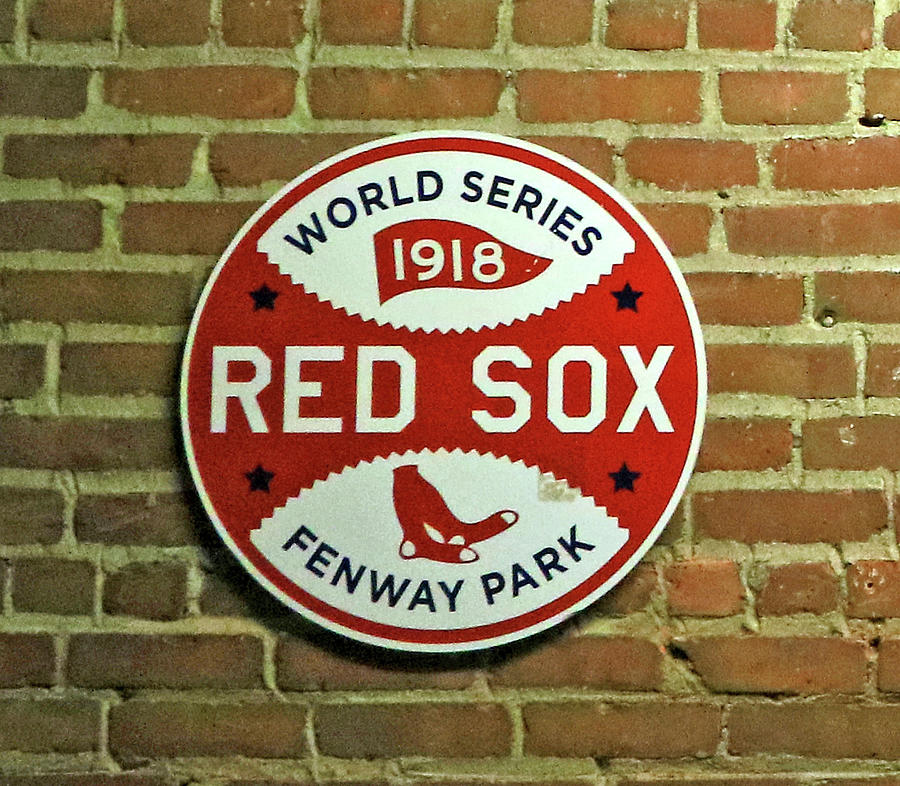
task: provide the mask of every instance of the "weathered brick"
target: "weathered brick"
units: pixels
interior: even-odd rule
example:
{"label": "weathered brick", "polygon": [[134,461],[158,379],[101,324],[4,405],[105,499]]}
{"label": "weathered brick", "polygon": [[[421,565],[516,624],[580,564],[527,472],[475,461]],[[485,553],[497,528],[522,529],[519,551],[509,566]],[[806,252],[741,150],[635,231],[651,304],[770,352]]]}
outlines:
{"label": "weathered brick", "polygon": [[197,635],[78,634],[70,639],[66,674],[71,685],[96,688],[248,689],[262,687],[262,642],[250,636]]}
{"label": "weathered brick", "polygon": [[44,346],[32,344],[5,344],[0,346],[0,366],[4,371],[4,375],[0,377],[0,399],[29,398],[42,388],[44,377]]}
{"label": "weathered brick", "polygon": [[65,182],[81,185],[96,184],[144,185],[167,187],[184,185],[190,176],[192,157],[200,137],[193,135],[39,135],[7,135],[4,144],[4,173],[19,178],[57,178]]}
{"label": "weathered brick", "polygon": [[172,781],[167,777],[132,773],[120,774],[95,772],[83,774],[74,774],[54,773],[34,775],[4,775],[3,786],[172,786]]}
{"label": "weathered brick", "polygon": [[210,5],[208,0],[125,0],[126,32],[131,42],[140,46],[196,45],[204,43],[209,38],[210,16]]}
{"label": "weathered brick", "polygon": [[726,539],[749,543],[761,542],[810,543],[818,542],[839,543],[846,541],[864,541],[887,526],[887,507],[882,494],[873,491],[845,490],[830,492],[809,492],[794,490],[734,490],[694,494],[694,519],[696,535],[700,538]]}
{"label": "weathered brick", "polygon": [[308,80],[309,104],[313,117],[327,119],[382,119],[462,117],[487,117],[495,113],[503,83],[501,72],[485,69],[447,69],[387,70],[344,67],[311,69]]}
{"label": "weathered brick", "polygon": [[869,347],[866,372],[865,395],[870,396],[900,397],[900,345],[894,344],[877,344]]}
{"label": "weathered brick", "polygon": [[721,708],[711,703],[659,701],[620,705],[585,701],[527,704],[523,709],[526,754],[539,756],[584,757],[675,758],[685,756],[709,756],[715,751],[720,734]]}
{"label": "weathered brick", "polygon": [[103,591],[103,610],[105,614],[138,617],[159,620],[172,620],[183,616],[186,612],[187,568],[184,564],[175,562],[153,562],[149,563],[131,563],[111,573],[106,574]]}
{"label": "weathered brick", "polygon": [[30,10],[29,25],[31,35],[38,39],[74,42],[98,40],[110,40],[112,31],[113,0],[39,0]]}
{"label": "weathered brick", "polygon": [[477,675],[469,669],[441,668],[439,663],[428,666],[407,655],[396,653],[386,660],[369,657],[360,657],[361,653],[352,647],[345,653],[323,648],[294,637],[281,637],[276,653],[277,680],[279,687],[285,690],[320,691],[363,690],[449,689],[460,690],[470,687]]}
{"label": "weathered brick", "polygon": [[374,135],[358,134],[232,134],[216,136],[210,144],[210,170],[218,183],[226,186],[254,185],[270,180],[289,181],[321,161],[346,149],[373,139]]}
{"label": "weathered brick", "polygon": [[[658,589],[658,579],[655,566],[650,564],[642,563],[636,566],[621,582],[592,605],[592,609],[603,615],[624,615],[641,610],[647,606]],[[666,539],[666,535],[675,523],[676,514],[660,538],[660,543]]]}
{"label": "weathered brick", "polygon": [[633,178],[660,186],[665,189],[676,191],[722,189],[734,186],[756,184],[758,173],[754,148],[750,145],[740,142],[695,140],[691,139],[636,139],[627,144],[624,155],[628,172]]}
{"label": "weathered brick", "polygon": [[105,395],[150,394],[173,396],[177,394],[177,378],[180,355],[180,347],[168,344],[136,344],[132,343],[112,344],[75,343],[62,345],[60,356],[60,387],[63,392],[85,395],[101,394]]}
{"label": "weathered brick", "polygon": [[675,203],[670,204],[660,203],[643,203],[636,206],[640,212],[658,232],[673,255],[680,257],[685,257],[704,252],[708,249],[708,239],[712,221],[712,212],[707,206],[699,204]]}
{"label": "weathered brick", "polygon": [[736,755],[750,755],[758,753],[781,753],[830,759],[838,758],[891,759],[900,758],[900,738],[890,732],[900,720],[900,705],[861,705],[829,700],[811,702],[774,704],[768,703],[734,705],[729,722],[729,752]]}
{"label": "weathered brick", "polygon": [[882,467],[895,471],[900,469],[900,453],[896,450],[900,436],[900,418],[887,416],[871,416],[863,418],[846,417],[806,421],[803,427],[802,438],[804,466],[811,469],[835,468],[842,469],[874,469]]}
{"label": "weathered brick", "polygon": [[667,593],[670,613],[679,616],[695,616],[718,617],[729,616],[740,612],[743,607],[744,591],[736,563],[727,560],[697,559],[687,562],[679,562],[666,566],[663,572]]}
{"label": "weathered brick", "polygon": [[15,65],[0,67],[0,115],[54,118],[75,118],[85,110],[87,99],[87,85],[90,72],[86,69]]}
{"label": "weathered brick", "polygon": [[844,118],[849,107],[846,76],[842,74],[799,71],[761,71],[739,72],[722,72],[719,77],[719,85],[723,117],[728,124],[766,124],[771,125],[794,124],[834,123]]}
{"label": "weathered brick", "polygon": [[663,50],[683,48],[686,44],[688,13],[687,3],[682,0],[613,0],[607,7],[607,24],[605,42],[608,47],[620,49],[651,50]]}
{"label": "weathered brick", "polygon": [[[5,633],[0,635],[0,688],[18,688],[30,686],[49,686],[55,682],[56,660],[55,646],[52,637],[46,634],[23,634]],[[0,569],[0,579],[4,572]]]}
{"label": "weathered brick", "polygon": [[224,119],[235,118],[274,118],[287,116],[294,107],[297,73],[291,69],[249,65],[245,66],[220,66],[174,67],[143,70],[111,70],[105,73],[104,88],[105,102],[137,114],[151,115],[204,116]]}
{"label": "weathered brick", "polygon": [[230,616],[239,617],[260,616],[260,610],[254,602],[255,598],[244,584],[245,574],[241,576],[240,582],[231,580],[224,576],[216,573],[205,573],[199,601],[202,614],[214,616]]}
{"label": "weathered brick", "polygon": [[74,519],[75,537],[81,542],[144,546],[154,545],[167,547],[188,545],[196,543],[199,526],[190,507],[182,495],[159,493],[132,493],[111,495],[80,495],[76,505]]}
{"label": "weathered brick", "polygon": [[418,0],[414,6],[413,29],[414,40],[417,44],[455,48],[486,49],[493,45],[497,34],[497,17],[499,0],[458,0],[453,3],[447,3],[443,0]]}
{"label": "weathered brick", "polygon": [[733,637],[723,636],[676,640],[675,644],[689,659],[691,666],[711,691],[729,693],[784,693],[788,694],[859,693],[864,689],[866,674],[866,642],[837,638],[793,637],[780,638],[747,636]]}
{"label": "weathered brick", "polygon": [[812,190],[859,189],[892,187],[900,185],[900,140],[896,137],[868,137],[857,139],[840,139],[788,140],[774,147],[771,157],[774,168],[774,182],[778,188],[800,188]]}
{"label": "weathered brick", "polygon": [[58,542],[63,533],[64,501],[59,492],[39,489],[0,487],[0,543],[7,545],[48,544]]}
{"label": "weathered brick", "polygon": [[892,323],[900,321],[900,272],[866,272],[850,273],[824,272],[815,276],[815,292],[816,314],[829,313],[838,321],[857,321],[879,323]]}
{"label": "weathered brick", "polygon": [[323,40],[328,43],[339,44],[372,44],[391,45],[400,44],[402,40],[403,16],[403,0],[322,0],[320,12],[320,23]]}
{"label": "weathered brick", "polygon": [[580,636],[566,638],[535,649],[525,655],[508,660],[489,674],[489,683],[502,687],[580,687],[615,690],[657,690],[662,684],[662,651],[653,642],[643,639],[621,636],[604,637],[598,636]]}
{"label": "weathered brick", "polygon": [[864,80],[866,114],[870,116],[881,114],[891,120],[900,118],[900,69],[867,69]]}
{"label": "weathered brick", "polygon": [[[690,777],[686,775],[663,777],[659,778],[639,775],[624,778],[619,781],[620,786],[799,786],[800,782],[796,776],[792,775],[730,775],[719,777],[702,776],[698,777]],[[862,786],[861,784],[842,783],[840,786]],[[837,782],[825,781],[830,786],[839,786]],[[875,782],[868,786],[876,786]],[[889,786],[887,783],[881,786]]]}
{"label": "weathered brick", "polygon": [[16,0],[0,0],[0,43],[7,43],[14,41],[15,31],[15,20]]}
{"label": "weathered brick", "polygon": [[747,420],[735,418],[710,420],[706,423],[697,463],[697,470],[703,472],[715,470],[751,470],[780,469],[789,464],[793,443],[793,437],[789,421],[778,419],[767,419],[759,418]]}
{"label": "weathered brick", "polygon": [[151,203],[131,203],[126,206],[122,216],[122,248],[125,253],[186,254],[218,255],[222,253],[235,234],[259,206],[256,202],[219,203],[189,202]]}
{"label": "weathered brick", "polygon": [[569,158],[584,166],[605,180],[610,181],[614,179],[613,154],[613,149],[605,140],[593,137],[563,136],[531,136],[524,139],[533,143],[544,146]]}
{"label": "weathered brick", "polygon": [[306,707],[290,703],[212,703],[133,700],[111,707],[109,719],[109,747],[114,756],[128,760],[148,757],[221,756],[244,756],[258,758],[300,758],[307,753],[304,730],[307,714]]}
{"label": "weathered brick", "polygon": [[884,24],[883,36],[885,45],[889,49],[896,49],[900,48],[900,12],[896,12],[886,17]]}
{"label": "weathered brick", "polygon": [[33,612],[64,615],[90,615],[93,611],[96,569],[91,563],[84,561],[34,557],[18,559],[13,562],[12,600],[14,609],[19,612]]}
{"label": "weathered brick", "polygon": [[751,50],[760,51],[773,49],[775,44],[776,4],[767,0],[699,0],[697,21],[699,45],[704,48],[718,48],[736,50]]}
{"label": "weathered brick", "polygon": [[107,420],[73,417],[40,417],[0,415],[0,462],[9,467],[78,470],[96,470],[170,468],[177,463],[178,458],[172,424],[163,420],[112,419]]}
{"label": "weathered brick", "polygon": [[847,583],[848,599],[847,614],[852,617],[869,618],[895,617],[900,616],[900,563],[882,560],[860,560],[847,567]]}
{"label": "weathered brick", "polygon": [[513,38],[516,42],[529,45],[562,46],[582,44],[587,43],[591,38],[593,0],[516,0],[513,6]]}
{"label": "weathered brick", "polygon": [[[143,273],[0,270],[0,310],[7,321],[25,320],[64,323],[74,321],[131,324],[187,324],[190,319],[193,300],[191,279],[188,275]],[[62,291],[67,297],[59,297]]]}
{"label": "weathered brick", "polygon": [[328,704],[317,707],[315,714],[318,749],[323,755],[344,758],[358,758],[412,756],[480,758],[491,756],[509,756],[512,742],[512,724],[506,709],[499,704],[477,703],[466,704],[452,703]]}
{"label": "weathered brick", "polygon": [[700,74],[692,71],[581,71],[567,72],[544,70],[520,71],[516,79],[519,118],[527,122],[572,122],[617,119],[638,123],[692,123],[700,120]]}
{"label": "weathered brick", "polygon": [[83,699],[61,699],[33,700],[26,698],[0,698],[0,750],[33,753],[78,753],[98,750],[101,716],[99,702]]}
{"label": "weathered brick", "polygon": [[707,345],[707,355],[710,393],[735,392],[747,392],[803,398],[831,398],[853,396],[856,391],[856,369],[852,346],[845,345],[788,345],[750,344],[718,345]]}
{"label": "weathered brick", "polygon": [[900,639],[882,639],[878,647],[878,665],[877,678],[878,688],[883,691],[892,692],[900,691]]}
{"label": "weathered brick", "polygon": [[770,570],[763,586],[757,597],[756,608],[757,613],[763,616],[779,616],[803,613],[822,614],[837,609],[839,600],[839,585],[837,577],[829,564],[822,563],[792,563],[776,566]]}
{"label": "weathered brick", "polygon": [[800,0],[794,12],[790,30],[794,42],[798,47],[833,51],[840,50],[860,51],[871,48],[874,22],[874,10],[872,0]]}
{"label": "weathered brick", "polygon": [[303,20],[304,4],[303,0],[224,0],[222,8],[222,32],[225,43],[231,46],[246,46],[276,48],[292,47],[301,39],[305,31]]}
{"label": "weathered brick", "polygon": [[739,273],[710,273],[689,273],[685,277],[701,321],[705,324],[718,324],[760,326],[797,324],[801,318],[804,298],[802,277],[796,275]]}
{"label": "weathered brick", "polygon": [[101,205],[94,201],[10,201],[0,204],[0,251],[27,251],[43,249],[76,252],[91,251],[101,244]]}

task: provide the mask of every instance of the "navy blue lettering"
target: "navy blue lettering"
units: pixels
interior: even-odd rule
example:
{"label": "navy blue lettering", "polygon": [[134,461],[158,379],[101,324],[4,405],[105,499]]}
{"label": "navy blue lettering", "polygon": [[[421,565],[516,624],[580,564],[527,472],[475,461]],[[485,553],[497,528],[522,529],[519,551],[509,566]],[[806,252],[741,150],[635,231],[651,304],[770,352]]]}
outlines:
{"label": "navy blue lettering", "polygon": [[516,181],[496,174],[493,179],[487,199],[487,204],[496,207],[504,209],[508,207],[508,202],[498,200],[497,197],[508,197],[510,194],[510,190],[501,186],[512,186]]}
{"label": "navy blue lettering", "polygon": [[439,581],[438,584],[446,596],[449,604],[449,612],[456,612],[456,599],[464,583],[464,579],[459,579],[451,589],[444,581]]}
{"label": "navy blue lettering", "polygon": [[564,537],[560,537],[557,541],[564,550],[578,563],[581,558],[577,551],[591,551],[596,547],[592,544],[577,540],[576,531],[576,525],[572,525],[568,541]]}
{"label": "navy blue lettering", "polygon": [[567,232],[562,231],[562,227],[569,230],[574,229],[575,225],[570,219],[581,220],[583,216],[571,208],[566,205],[554,221],[550,229],[553,234],[564,240],[568,240],[569,236]]}
{"label": "navy blue lettering", "polygon": [[560,556],[556,549],[552,547],[547,547],[542,549],[533,555],[534,560],[546,580],[550,581],[553,577],[552,571],[566,572],[567,568],[559,563]]}
{"label": "navy blue lettering", "polygon": [[[346,228],[353,224],[357,216],[357,210],[355,204],[349,199],[345,197],[337,197],[329,203],[326,211],[330,222],[335,226],[339,228]],[[348,217],[340,220],[337,216],[335,210],[338,205],[344,206],[347,209]]]}
{"label": "navy blue lettering", "polygon": [[539,225],[543,226],[546,222],[558,203],[558,199],[554,197],[548,204],[543,213],[538,221]]}
{"label": "navy blue lettering", "polygon": [[518,597],[520,589],[526,586],[530,586],[534,588],[539,588],[539,583],[517,562],[512,564],[512,593],[513,597]]}
{"label": "navy blue lettering", "polygon": [[[483,190],[477,181],[479,181],[484,177],[483,173],[473,170],[466,173],[463,178],[466,189],[460,195],[463,200],[474,203],[480,200],[483,194]],[[467,193],[467,190],[471,190],[471,194]]]}
{"label": "navy blue lettering", "polygon": [[[417,171],[417,190],[419,202],[432,201],[440,196],[443,190],[443,181],[438,173],[430,170]],[[426,193],[426,182],[429,178],[432,182],[432,190]]]}
{"label": "navy blue lettering", "polygon": [[388,180],[394,207],[406,204],[411,204],[414,200],[413,196],[401,197],[398,191],[396,179],[394,176],[390,176]]}
{"label": "navy blue lettering", "polygon": [[318,540],[317,536],[305,526],[301,526],[298,530],[296,530],[286,542],[281,546],[284,551],[288,550],[295,545],[302,550],[306,550],[309,544],[304,541],[304,537],[308,538],[310,541],[314,542]]}
{"label": "navy blue lettering", "polygon": [[496,572],[492,572],[481,575],[481,579],[484,592],[488,605],[494,605],[494,597],[498,592],[502,591],[505,585],[505,581],[502,575]]}
{"label": "navy blue lettering", "polygon": [[426,605],[431,613],[437,612],[430,586],[430,582],[426,579],[421,581],[419,586],[413,596],[408,607],[408,611],[413,611],[417,605]]}
{"label": "navy blue lettering", "polygon": [[389,606],[394,607],[399,601],[410,584],[410,579],[407,578],[402,581],[399,588],[395,587],[395,582],[393,574],[388,573],[383,582],[379,586],[377,570],[372,569],[370,573],[371,599],[373,603],[377,603],[386,592]]}
{"label": "navy blue lettering", "polygon": [[513,214],[517,212],[524,207],[526,215],[529,220],[533,220],[533,209],[537,207],[542,201],[542,193],[536,188],[529,185],[525,184],[519,193],[512,209]]}
{"label": "navy blue lettering", "polygon": [[388,206],[383,201],[383,189],[381,185],[374,182],[370,182],[359,187],[358,192],[362,206],[365,211],[367,216],[371,216],[373,212],[372,207],[376,206],[382,210],[387,210]]}
{"label": "navy blue lettering", "polygon": [[354,593],[367,567],[362,564],[355,574],[351,573],[351,564],[348,557],[342,557],[334,575],[330,581],[331,586],[337,586],[343,575],[346,585],[348,594]]}
{"label": "navy blue lettering", "polygon": [[325,574],[319,566],[328,567],[331,563],[329,557],[333,557],[337,556],[339,552],[323,541],[321,541],[310,556],[305,565],[306,569],[318,577],[323,578]]}
{"label": "navy blue lettering", "polygon": [[300,238],[295,238],[290,235],[285,235],[284,240],[307,254],[312,254],[312,245],[310,241],[310,236],[322,243],[327,242],[327,237],[322,227],[320,220],[314,211],[309,218],[315,228],[313,229],[301,223],[297,225],[297,231]]}
{"label": "navy blue lettering", "polygon": [[598,240],[602,239],[602,235],[599,229],[593,226],[590,226],[583,229],[581,236],[581,240],[584,245],[579,245],[578,239],[572,243],[572,247],[577,254],[581,256],[586,256],[590,254],[594,247],[592,239],[592,236]]}

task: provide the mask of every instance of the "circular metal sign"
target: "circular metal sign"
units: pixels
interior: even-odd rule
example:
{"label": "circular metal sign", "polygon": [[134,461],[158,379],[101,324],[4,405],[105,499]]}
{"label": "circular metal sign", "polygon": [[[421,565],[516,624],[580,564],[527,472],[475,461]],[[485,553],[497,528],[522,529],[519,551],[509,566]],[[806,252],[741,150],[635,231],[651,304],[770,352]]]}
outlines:
{"label": "circular metal sign", "polygon": [[191,470],[205,507],[226,543],[253,576],[282,601],[325,627],[361,641],[403,650],[458,651],[506,643],[554,625],[604,594],[632,568],[665,526],[685,488],[698,449],[705,404],[705,364],[698,321],[682,277],[658,236],[623,197],[583,167],[543,148],[500,136],[462,132],[430,132],[396,136],[348,150],[305,173],[270,199],[236,235],[205,287],[190,329],[182,376],[182,422]]}

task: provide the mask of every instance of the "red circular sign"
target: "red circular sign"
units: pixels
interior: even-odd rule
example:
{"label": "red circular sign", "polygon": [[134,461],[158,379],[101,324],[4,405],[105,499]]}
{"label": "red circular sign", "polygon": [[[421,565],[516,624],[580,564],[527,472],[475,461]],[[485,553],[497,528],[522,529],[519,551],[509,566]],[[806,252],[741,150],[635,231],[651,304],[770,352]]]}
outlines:
{"label": "red circular sign", "polygon": [[498,136],[457,131],[400,135],[349,150],[303,174],[266,203],[235,237],[209,280],[191,325],[182,377],[182,420],[190,466],[204,504],[223,539],[255,578],[285,603],[331,630],[380,646],[423,651],[466,650],[509,642],[551,626],[600,597],[630,570],[663,529],[685,488],[698,448],[705,403],[705,366],[699,324],[681,275],[656,233],[618,193],[584,168],[538,146]]}

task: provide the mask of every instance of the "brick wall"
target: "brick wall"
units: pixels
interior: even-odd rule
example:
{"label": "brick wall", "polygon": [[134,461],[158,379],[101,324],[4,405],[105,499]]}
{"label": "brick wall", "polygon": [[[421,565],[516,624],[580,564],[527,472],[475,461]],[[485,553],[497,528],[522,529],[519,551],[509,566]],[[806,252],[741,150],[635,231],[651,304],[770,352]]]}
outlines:
{"label": "brick wall", "polygon": [[[361,784],[585,783],[621,786],[680,783],[714,786],[888,786],[900,764],[900,553],[897,541],[900,452],[900,6],[893,0],[312,0],[122,0],[0,0],[0,724],[0,783],[4,786],[242,786],[334,782]],[[637,203],[671,246],[695,296],[708,342],[711,400],[701,458],[683,505],[659,543],[620,587],[564,629],[510,652],[450,660],[384,655],[326,637],[270,600],[227,555],[193,499],[177,439],[176,367],[195,296],[230,235],[280,184],[332,152],[391,132],[442,127],[495,131],[539,141],[584,163]]]}

